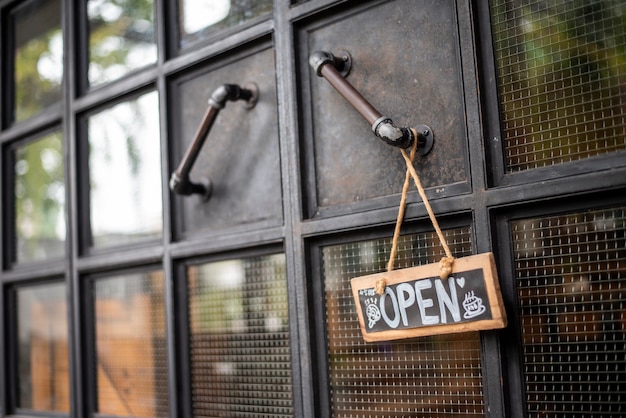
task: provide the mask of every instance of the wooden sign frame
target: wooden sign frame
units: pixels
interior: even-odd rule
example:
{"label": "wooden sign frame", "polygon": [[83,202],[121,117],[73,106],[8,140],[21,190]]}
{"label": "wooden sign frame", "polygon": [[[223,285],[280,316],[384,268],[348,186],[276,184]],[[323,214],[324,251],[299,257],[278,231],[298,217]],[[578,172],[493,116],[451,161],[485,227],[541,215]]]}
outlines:
{"label": "wooden sign frame", "polygon": [[[364,276],[351,279],[351,285],[363,337],[366,342],[383,341],[442,334],[503,328],[508,324],[496,270],[494,258],[492,252],[454,259],[452,274],[446,279],[439,279],[440,267],[438,263]],[[386,282],[385,292],[382,296],[377,294],[374,289],[377,281],[383,278]]]}

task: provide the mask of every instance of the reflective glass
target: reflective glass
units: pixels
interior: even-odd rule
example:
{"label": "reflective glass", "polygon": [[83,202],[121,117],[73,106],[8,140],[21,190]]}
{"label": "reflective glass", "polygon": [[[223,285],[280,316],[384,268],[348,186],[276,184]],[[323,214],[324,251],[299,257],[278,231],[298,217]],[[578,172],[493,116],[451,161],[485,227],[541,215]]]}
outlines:
{"label": "reflective glass", "polygon": [[95,327],[97,390],[97,412],[104,415],[147,417],[160,417],[169,416],[169,407],[164,292],[164,281],[162,272],[129,274],[96,280],[94,285],[95,307]]}
{"label": "reflective glass", "polygon": [[69,387],[68,329],[67,316],[66,287],[64,283],[49,284],[21,287],[16,290],[17,300],[17,328],[19,345],[18,354],[18,384],[19,390],[18,407],[40,411],[70,412]]}
{"label": "reflective glass", "polygon": [[248,0],[178,0],[179,20],[179,28],[181,40],[183,45],[188,42],[203,38],[214,32],[240,25],[254,18],[271,13],[272,9],[272,0],[266,0],[250,1]]}
{"label": "reflective glass", "polygon": [[507,171],[512,172],[560,164],[618,151],[626,150],[626,102],[624,94],[626,86],[626,31],[624,2],[618,0],[493,0],[491,10],[496,61],[497,67],[505,159]]}
{"label": "reflective glass", "polygon": [[521,330],[524,389],[527,417],[563,417],[580,418],[623,417],[626,403],[626,227],[626,210],[623,206],[605,209],[518,220],[511,222],[514,256],[514,270]]}
{"label": "reflective glass", "polygon": [[117,79],[134,70],[156,62],[157,57],[156,36],[156,29],[154,17],[154,2],[150,0],[89,0],[87,6],[89,21],[89,83],[93,86]]}
{"label": "reflective glass", "polygon": [[151,92],[131,101],[121,103],[90,117],[88,121],[91,238],[93,246],[106,246],[124,244],[144,239],[159,237],[162,230],[161,173],[158,106],[158,97],[156,92]]}
{"label": "reflective glass", "polygon": [[16,121],[21,121],[60,101],[63,70],[63,39],[61,27],[61,2],[57,0],[35,0],[25,4],[15,11],[12,16],[14,43],[14,66],[13,70],[14,84],[14,109],[11,120]]}
{"label": "reflective glass", "polygon": [[65,217],[65,191],[62,135],[57,132],[15,149],[15,183],[14,187],[15,203],[16,248],[15,255],[17,262],[32,261],[39,261],[63,256],[65,249],[66,226]]}
{"label": "reflective glass", "polygon": [[189,312],[192,401],[193,415],[199,417],[292,417],[293,409],[287,287],[284,254],[216,262],[188,267]]}

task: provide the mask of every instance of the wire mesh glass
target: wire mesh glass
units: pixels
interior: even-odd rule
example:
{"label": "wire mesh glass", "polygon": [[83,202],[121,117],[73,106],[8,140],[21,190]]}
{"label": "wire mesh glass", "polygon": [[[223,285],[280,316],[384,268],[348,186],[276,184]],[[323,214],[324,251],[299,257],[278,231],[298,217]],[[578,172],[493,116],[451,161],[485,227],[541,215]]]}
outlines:
{"label": "wire mesh glass", "polygon": [[[481,417],[485,415],[481,370],[481,354],[479,333],[472,332],[366,344],[362,338],[350,284],[350,278],[385,271],[391,247],[391,239],[378,239],[323,247],[322,252],[325,295],[331,411],[333,417],[442,417],[446,416]],[[445,255],[435,232],[401,236],[395,269],[437,262]],[[446,241],[456,257],[471,255],[471,228],[458,228],[445,231]]]}
{"label": "wire mesh glass", "polygon": [[193,416],[198,417],[278,417],[293,416],[293,408],[287,289],[284,254],[273,255],[215,262],[189,266],[187,270],[188,282],[191,373]]}
{"label": "wire mesh glass", "polygon": [[511,172],[559,164],[626,149],[626,76],[626,27],[623,16],[626,12],[623,1],[609,0],[492,0],[491,10],[495,55],[498,77],[505,158],[507,171]]}
{"label": "wire mesh glass", "polygon": [[523,346],[524,378],[528,417],[622,417],[626,412],[626,250],[624,208],[617,208],[513,221],[511,226],[515,253],[515,269]]}
{"label": "wire mesh glass", "polygon": [[95,300],[96,371],[97,377],[97,412],[106,415],[148,417],[169,416],[169,404],[164,293],[164,277],[162,272],[158,272],[127,274],[95,280],[94,286]]}

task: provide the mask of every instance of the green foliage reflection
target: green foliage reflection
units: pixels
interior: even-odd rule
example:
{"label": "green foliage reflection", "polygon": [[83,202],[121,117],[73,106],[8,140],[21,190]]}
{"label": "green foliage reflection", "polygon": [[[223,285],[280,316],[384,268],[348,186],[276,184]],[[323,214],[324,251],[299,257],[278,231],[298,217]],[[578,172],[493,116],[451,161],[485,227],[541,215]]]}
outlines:
{"label": "green foliage reflection", "polygon": [[[15,106],[14,117],[16,121],[22,121],[34,115],[49,106],[60,101],[63,69],[63,42],[60,24],[60,5],[55,2],[35,2],[30,7],[15,14],[14,78],[15,94]],[[41,25],[41,20],[45,21],[45,25]]]}
{"label": "green foliage reflection", "polygon": [[89,42],[89,79],[92,86],[116,79],[131,71],[156,61],[156,52],[154,14],[154,0],[90,0],[88,4],[89,26],[90,31]]}
{"label": "green foliage reflection", "polygon": [[30,261],[48,259],[54,257],[62,256],[64,251],[65,229],[64,207],[65,203],[64,167],[63,162],[62,137],[60,133],[54,133],[16,150],[15,175],[15,203],[16,215],[17,261]]}
{"label": "green foliage reflection", "polygon": [[625,149],[626,109],[623,98],[626,87],[626,4],[617,0],[552,0],[548,1],[526,0],[493,1],[492,11],[506,152],[509,171],[546,166],[585,158],[604,153]]}

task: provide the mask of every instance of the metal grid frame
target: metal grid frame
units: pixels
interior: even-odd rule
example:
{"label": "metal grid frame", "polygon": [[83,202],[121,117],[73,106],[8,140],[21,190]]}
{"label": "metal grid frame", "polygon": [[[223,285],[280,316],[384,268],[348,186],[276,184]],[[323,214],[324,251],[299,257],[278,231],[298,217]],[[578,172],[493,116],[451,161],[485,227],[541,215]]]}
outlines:
{"label": "metal grid frame", "polygon": [[[275,0],[272,18],[256,22],[235,33],[231,32],[185,50],[178,50],[171,35],[176,24],[174,1],[157,1],[158,46],[161,52],[156,66],[136,72],[106,88],[86,92],[85,69],[81,58],[86,29],[80,21],[85,12],[83,2],[62,0],[64,33],[66,44],[65,100],[61,108],[46,112],[28,123],[0,129],[0,147],[3,154],[14,144],[54,125],[62,127],[65,136],[68,213],[68,258],[58,263],[11,268],[4,265],[0,273],[0,301],[7,303],[11,285],[63,276],[68,284],[70,307],[70,344],[72,408],[76,417],[90,416],[90,373],[83,368],[89,361],[83,315],[85,276],[111,270],[146,269],[159,262],[168,283],[165,292],[168,334],[169,391],[173,394],[170,404],[170,416],[191,416],[189,405],[190,390],[185,371],[185,303],[179,288],[183,275],[177,267],[181,260],[202,256],[224,257],[230,251],[243,248],[256,250],[270,244],[283,246],[287,259],[292,343],[295,415],[305,417],[329,416],[324,383],[328,377],[323,368],[326,361],[315,354],[325,350],[323,313],[309,311],[308,298],[320,276],[316,242],[323,237],[329,243],[346,240],[346,233],[352,232],[366,239],[374,236],[373,229],[392,225],[395,220],[397,200],[392,198],[370,207],[356,205],[357,211],[346,210],[306,221],[301,205],[304,188],[315,188],[314,180],[301,185],[298,135],[300,123],[298,96],[298,45],[292,34],[295,27],[315,15],[331,16],[338,8],[344,10],[360,2],[325,0],[288,2]],[[77,142],[81,137],[80,114],[147,87],[155,87],[161,96],[160,113],[166,116],[171,102],[167,87],[171,78],[188,68],[219,57],[251,41],[263,37],[271,37],[276,52],[281,146],[281,168],[284,190],[284,225],[252,231],[235,231],[193,241],[176,241],[170,234],[175,216],[166,188],[163,193],[164,233],[162,241],[134,247],[132,251],[85,254],[78,230],[84,215],[75,202],[85,191],[78,179],[86,170],[80,163]],[[435,196],[431,204],[439,217],[463,213],[471,217],[475,252],[498,250],[500,267],[509,272],[514,270],[506,256],[511,239],[499,232],[503,219],[514,218],[519,207],[529,213],[535,210],[524,203],[547,204],[540,215],[550,213],[554,204],[572,200],[595,206],[597,197],[613,196],[621,200],[626,187],[626,165],[623,154],[605,155],[571,164],[507,174],[503,157],[489,9],[487,2],[475,0],[471,2],[456,2],[463,50],[463,80],[466,86],[469,163],[472,189]],[[498,332],[484,332],[480,334],[483,357],[483,383],[487,416],[523,416],[515,408],[523,403],[523,389],[516,377],[519,361],[507,335],[500,339]],[[0,313],[0,377],[0,412],[5,415],[15,413],[15,402],[9,395],[11,378],[10,367],[14,354],[6,344],[13,315],[4,308]],[[1,185],[0,237],[10,231],[11,217],[6,207],[11,186],[5,176],[12,168],[4,158],[0,158]],[[408,207],[407,218],[412,221],[428,219],[419,201],[413,201]],[[10,63],[1,59],[0,72],[2,93],[10,90],[6,80]],[[7,55],[8,35],[4,24],[0,36],[0,55]],[[167,178],[169,146],[163,143],[163,179]],[[4,19],[14,0],[0,0],[0,18]],[[505,306],[515,306],[515,292],[507,289]],[[8,105],[6,95],[1,93],[0,112],[5,116]],[[6,261],[8,248],[3,240],[0,251]],[[169,131],[165,122],[161,128],[161,137],[166,138]],[[503,378],[507,383],[507,391],[502,386]]]}

